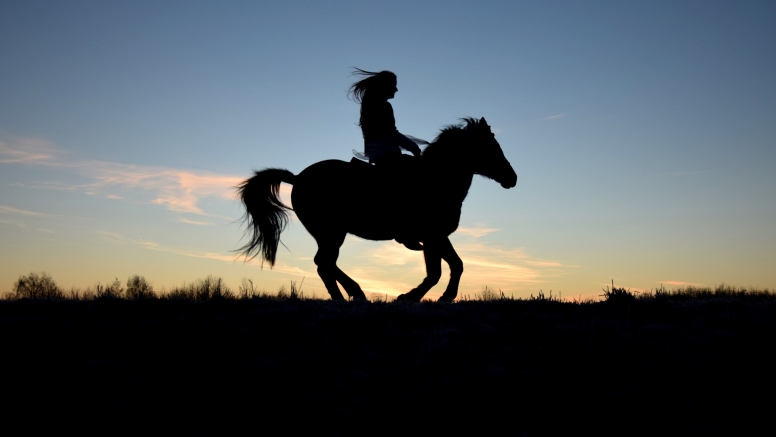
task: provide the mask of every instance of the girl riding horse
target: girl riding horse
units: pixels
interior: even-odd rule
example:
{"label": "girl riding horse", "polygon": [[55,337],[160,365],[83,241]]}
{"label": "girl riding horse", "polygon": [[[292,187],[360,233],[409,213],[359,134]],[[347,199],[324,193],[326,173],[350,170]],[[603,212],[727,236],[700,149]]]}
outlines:
{"label": "girl riding horse", "polygon": [[[352,84],[348,91],[348,95],[361,105],[359,125],[361,128],[364,140],[364,154],[370,163],[383,170],[394,183],[397,196],[403,191],[409,189],[415,164],[414,159],[402,153],[401,149],[411,152],[417,159],[422,152],[416,142],[399,132],[396,127],[393,109],[388,100],[393,98],[398,90],[396,75],[390,71],[372,72],[356,68],[354,74],[364,78]],[[398,235],[396,241],[413,250],[423,250],[422,246],[416,239],[406,235]]]}

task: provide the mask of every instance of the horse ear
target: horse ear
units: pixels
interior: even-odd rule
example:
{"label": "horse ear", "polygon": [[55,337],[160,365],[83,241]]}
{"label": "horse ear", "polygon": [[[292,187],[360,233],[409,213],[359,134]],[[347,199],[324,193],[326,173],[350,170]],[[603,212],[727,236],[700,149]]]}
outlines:
{"label": "horse ear", "polygon": [[482,117],[479,122],[479,125],[484,127],[488,129],[488,131],[490,131],[490,127],[487,123],[484,117]]}

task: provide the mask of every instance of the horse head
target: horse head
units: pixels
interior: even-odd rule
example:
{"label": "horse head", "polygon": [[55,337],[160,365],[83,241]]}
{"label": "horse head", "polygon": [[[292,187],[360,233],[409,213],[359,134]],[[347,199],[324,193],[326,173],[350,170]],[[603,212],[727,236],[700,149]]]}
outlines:
{"label": "horse head", "polygon": [[494,134],[484,118],[482,118],[478,121],[472,118],[465,119],[467,125],[466,130],[471,132],[472,136],[471,140],[473,149],[476,153],[473,154],[474,173],[481,175],[494,180],[499,183],[505,188],[511,188],[515,186],[517,181],[517,176],[510,163],[505,157],[500,145],[496,139]]}

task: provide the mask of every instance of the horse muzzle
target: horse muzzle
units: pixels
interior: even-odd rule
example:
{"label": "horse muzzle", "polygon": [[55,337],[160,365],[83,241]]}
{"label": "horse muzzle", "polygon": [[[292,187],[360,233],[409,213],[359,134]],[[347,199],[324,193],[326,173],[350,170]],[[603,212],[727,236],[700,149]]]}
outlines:
{"label": "horse muzzle", "polygon": [[501,186],[506,189],[512,188],[516,186],[517,179],[517,175],[513,170],[510,175],[505,178],[501,181],[500,182]]}

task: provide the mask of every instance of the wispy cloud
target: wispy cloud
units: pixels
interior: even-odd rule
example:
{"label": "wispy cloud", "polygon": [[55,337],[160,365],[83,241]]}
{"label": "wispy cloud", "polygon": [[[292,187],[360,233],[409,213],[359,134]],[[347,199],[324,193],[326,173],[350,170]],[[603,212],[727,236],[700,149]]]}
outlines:
{"label": "wispy cloud", "polygon": [[[91,195],[100,194],[117,189],[140,190],[150,194],[149,203],[161,205],[174,212],[207,215],[198,204],[200,200],[207,197],[216,197],[230,200],[235,198],[235,186],[242,182],[246,175],[234,175],[156,166],[143,166],[93,160],[70,160],[63,158],[64,154],[48,142],[32,139],[22,139],[11,144],[0,141],[0,162],[53,167],[70,171],[91,181],[84,184],[74,184],[58,181],[34,184],[37,188],[79,191]],[[290,192],[290,188],[284,185],[281,189],[281,195],[287,199]],[[113,199],[119,199],[126,197],[107,192],[106,197]]]}
{"label": "wispy cloud", "polygon": [[653,173],[653,176],[663,177],[668,176],[690,176],[706,174],[711,173],[711,170],[689,170],[687,171],[677,171],[663,172]]}
{"label": "wispy cloud", "polygon": [[681,281],[660,281],[659,283],[663,285],[676,286],[686,287],[688,286],[701,287],[706,286],[704,285],[706,284]]}
{"label": "wispy cloud", "polygon": [[213,223],[200,221],[193,220],[182,217],[179,217],[177,221],[183,223],[197,225],[209,226],[214,224]]}
{"label": "wispy cloud", "polygon": [[366,293],[375,294],[385,296],[394,297],[407,292],[418,284],[412,284],[405,282],[378,277],[369,269],[355,269],[346,273],[359,284]]}
{"label": "wispy cloud", "polygon": [[[471,238],[468,242],[454,242],[455,249],[465,264],[460,289],[462,294],[477,292],[485,285],[497,287],[505,291],[517,291],[528,285],[542,284],[552,278],[564,275],[573,266],[565,265],[560,262],[536,259],[526,254],[523,248],[511,249],[485,244]],[[363,286],[364,290],[394,296],[408,291],[419,283],[425,276],[425,262],[421,252],[413,252],[394,242],[386,242],[375,248],[364,252],[356,269],[345,272]],[[431,295],[439,295],[444,290],[439,284],[432,290]]]}
{"label": "wispy cloud", "polygon": [[424,269],[424,262],[421,252],[411,251],[402,245],[394,241],[390,241],[379,245],[378,247],[367,251],[361,257],[368,259],[374,264],[382,266],[404,266],[414,264],[417,269]]}
{"label": "wispy cloud", "polygon": [[550,115],[552,116],[545,117],[540,120],[544,121],[547,121],[561,118],[566,116],[568,114],[561,113],[563,114]]}
{"label": "wispy cloud", "polygon": [[27,226],[25,223],[17,221],[0,218],[0,224],[11,225],[16,226],[22,228],[26,228]]}
{"label": "wispy cloud", "polygon": [[558,261],[538,259],[526,253],[524,248],[506,248],[486,242],[480,238],[500,230],[479,224],[473,227],[459,227],[455,234],[453,240],[456,251],[464,262],[465,276],[462,280],[462,285],[465,283],[475,287],[480,287],[487,285],[511,291],[523,288],[527,285],[546,283],[550,278],[562,276],[577,266],[566,265]]}
{"label": "wispy cloud", "polygon": [[112,186],[131,188],[139,188],[153,193],[154,197],[151,203],[162,205],[172,211],[204,215],[206,214],[198,205],[198,201],[204,197],[219,197],[229,199],[234,198],[234,187],[244,179],[238,176],[147,166],[139,166],[97,161],[89,161],[81,163],[70,163],[80,174],[92,178],[95,182],[89,186],[91,191],[98,192]]}
{"label": "wispy cloud", "polygon": [[[228,263],[243,262],[250,266],[262,268],[261,263],[258,259],[249,260],[245,261],[236,254],[232,253],[214,252],[200,251],[191,249],[171,247],[148,240],[136,240],[117,233],[104,231],[95,231],[98,235],[102,236],[105,241],[115,243],[130,244],[150,250],[170,253],[192,258],[209,259]],[[271,270],[275,272],[292,275],[300,277],[317,277],[317,272],[308,271],[299,267],[289,265],[279,260]]]}
{"label": "wispy cloud", "polygon": [[16,208],[4,205],[0,205],[0,213],[20,215],[29,216],[44,216],[45,214]]}
{"label": "wispy cloud", "polygon": [[457,251],[464,263],[468,283],[475,282],[479,288],[484,285],[500,287],[504,289],[514,289],[526,284],[537,284],[545,282],[547,278],[559,276],[563,273],[560,267],[564,267],[559,263],[555,263],[551,266],[535,265],[543,261],[532,260],[525,252],[523,248],[510,249],[478,243],[470,243],[456,245]]}
{"label": "wispy cloud", "polygon": [[30,138],[18,140],[11,144],[0,141],[0,163],[43,162],[53,159],[57,152],[51,143],[44,140]]}
{"label": "wispy cloud", "polygon": [[489,234],[495,232],[499,231],[501,230],[496,228],[478,227],[458,227],[455,233],[463,235],[478,238]]}

